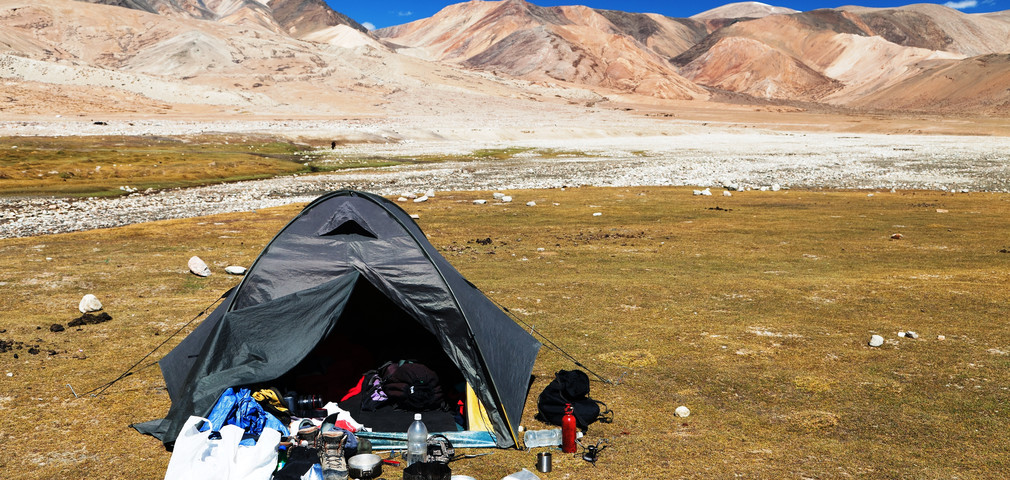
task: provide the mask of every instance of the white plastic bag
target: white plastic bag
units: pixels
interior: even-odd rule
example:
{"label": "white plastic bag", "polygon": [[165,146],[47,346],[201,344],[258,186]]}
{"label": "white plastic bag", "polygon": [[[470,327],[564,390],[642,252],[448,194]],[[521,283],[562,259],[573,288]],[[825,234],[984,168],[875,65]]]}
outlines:
{"label": "white plastic bag", "polygon": [[225,425],[220,432],[222,438],[211,440],[209,431],[199,432],[198,425],[208,420],[197,416],[190,416],[176,440],[174,449],[165,476],[165,480],[220,480],[257,479],[268,480],[276,467],[277,459],[277,449],[281,436],[280,432],[271,428],[265,428],[254,446],[239,446],[244,432],[243,428],[233,425]]}

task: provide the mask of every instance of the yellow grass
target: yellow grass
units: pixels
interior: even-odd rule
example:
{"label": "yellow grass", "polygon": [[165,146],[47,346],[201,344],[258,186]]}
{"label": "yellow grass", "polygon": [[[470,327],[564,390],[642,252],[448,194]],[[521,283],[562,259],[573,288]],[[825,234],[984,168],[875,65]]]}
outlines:
{"label": "yellow grass", "polygon": [[[423,204],[405,204],[438,249],[472,282],[600,375],[621,381],[618,385],[593,384],[591,394],[617,411],[614,423],[591,426],[586,441],[610,440],[596,466],[556,451],[553,471],[541,479],[686,478],[999,478],[1006,472],[1010,338],[1006,327],[1010,252],[1010,196],[978,193],[789,191],[736,193],[733,197],[695,197],[685,188],[578,188],[511,192],[516,203],[478,206],[470,202],[490,192],[442,194]],[[162,476],[170,456],[155,439],[137,434],[127,425],[163,416],[169,404],[157,366],[144,368],[97,397],[73,398],[68,383],[80,394],[116,377],[239,280],[222,272],[230,264],[248,265],[274,233],[299,211],[291,207],[0,242],[0,338],[39,345],[39,355],[18,351],[0,354],[0,469],[4,478],[156,478]],[[451,463],[454,473],[492,480],[535,464],[535,453],[502,449],[489,456]],[[574,365],[546,347],[540,354],[522,425],[536,429],[548,427],[534,420],[536,396],[557,370]],[[86,292],[98,295],[113,321],[52,334],[48,326],[76,318],[78,301]],[[184,265],[191,255],[200,255],[216,272],[209,278],[191,276]],[[866,346],[872,333],[888,340],[880,349]],[[142,366],[148,365],[181,339],[180,334]],[[919,340],[898,338],[898,331],[916,330]],[[674,417],[675,407],[690,407],[690,417]],[[385,478],[400,478],[400,470],[387,468]]]}

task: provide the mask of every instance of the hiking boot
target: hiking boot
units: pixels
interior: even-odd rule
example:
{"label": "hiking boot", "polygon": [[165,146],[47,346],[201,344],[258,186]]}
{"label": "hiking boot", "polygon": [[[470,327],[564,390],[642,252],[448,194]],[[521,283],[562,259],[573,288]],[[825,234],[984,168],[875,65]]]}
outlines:
{"label": "hiking boot", "polygon": [[319,449],[319,432],[320,428],[316,426],[310,421],[306,419],[301,422],[297,433],[297,437],[300,445],[302,441],[307,443],[306,447],[314,449]]}
{"label": "hiking boot", "polygon": [[333,429],[322,432],[319,436],[320,447],[319,452],[320,461],[322,468],[324,480],[348,480],[348,471],[344,454],[344,445],[348,436],[343,430]]}

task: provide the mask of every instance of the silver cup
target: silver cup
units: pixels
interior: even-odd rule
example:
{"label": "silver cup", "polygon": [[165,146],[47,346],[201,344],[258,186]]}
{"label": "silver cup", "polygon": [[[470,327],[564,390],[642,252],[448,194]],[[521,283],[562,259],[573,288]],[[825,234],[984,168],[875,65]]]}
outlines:
{"label": "silver cup", "polygon": [[542,473],[546,473],[552,471],[552,454],[549,452],[541,452],[537,454],[537,470]]}

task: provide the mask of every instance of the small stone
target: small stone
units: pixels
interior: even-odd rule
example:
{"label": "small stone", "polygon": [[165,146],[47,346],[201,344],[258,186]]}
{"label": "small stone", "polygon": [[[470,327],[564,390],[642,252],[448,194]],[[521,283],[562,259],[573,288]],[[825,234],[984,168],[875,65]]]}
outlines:
{"label": "small stone", "polygon": [[732,193],[728,190],[724,190],[723,192],[723,196],[727,197],[731,197],[732,195]]}
{"label": "small stone", "polygon": [[225,272],[232,275],[244,275],[247,271],[246,267],[238,266],[229,266],[225,268]]}
{"label": "small stone", "polygon": [[507,195],[500,198],[503,203],[507,203],[512,202],[513,198],[510,196]]}
{"label": "small stone", "polygon": [[65,330],[64,326],[60,324],[52,324],[50,327],[50,331],[54,333],[61,332]]}
{"label": "small stone", "polygon": [[905,332],[905,337],[908,338],[916,339],[920,337],[919,336],[916,332],[912,331],[907,331],[909,332]]}
{"label": "small stone", "polygon": [[430,189],[425,192],[425,196],[429,197],[430,198],[435,197],[435,191],[432,189]]}
{"label": "small stone", "polygon": [[936,208],[936,213],[947,213],[950,211],[946,209],[942,209],[938,208],[937,210]]}
{"label": "small stone", "polygon": [[414,220],[420,219],[420,218],[419,214],[411,214],[410,217],[412,219],[416,219]]}
{"label": "small stone", "polygon": [[415,203],[419,203],[427,201],[430,198],[427,196],[423,196],[416,198],[412,201]]}
{"label": "small stone", "polygon": [[695,189],[694,191],[693,189],[693,195],[697,196],[702,195],[702,191],[700,190]]}
{"label": "small stone", "polygon": [[690,410],[685,406],[680,406],[675,409],[675,413],[677,416],[682,418],[687,417],[690,415]]}
{"label": "small stone", "polygon": [[780,185],[776,183],[771,186],[771,191],[778,191],[782,188],[781,187]]}
{"label": "small stone", "polygon": [[487,201],[483,199],[473,200],[473,204],[479,205],[483,205],[487,203]]}
{"label": "small stone", "polygon": [[899,240],[903,238],[903,234],[899,233],[895,233],[890,236],[891,239]]}
{"label": "small stone", "polygon": [[505,194],[500,192],[496,192],[492,194],[494,199],[498,200],[502,199],[505,195]]}
{"label": "small stone", "polygon": [[879,347],[883,345],[884,341],[883,337],[879,335],[872,335],[870,340],[869,342],[869,346],[874,347]]}
{"label": "small stone", "polygon": [[88,294],[83,297],[79,303],[79,311],[82,313],[87,313],[94,312],[102,310],[103,306],[96,296],[92,294]]}
{"label": "small stone", "polygon": [[709,188],[707,188],[703,190],[702,189],[701,194],[703,196],[712,196],[712,194]]}
{"label": "small stone", "polygon": [[943,335],[937,335],[937,340],[942,341],[943,341],[947,338]]}
{"label": "small stone", "polygon": [[526,205],[531,207],[536,206],[536,202],[534,201],[530,201],[526,203]]}
{"label": "small stone", "polygon": [[594,218],[595,217],[600,216],[602,216],[602,212],[597,212],[593,213]]}
{"label": "small stone", "polygon": [[396,200],[399,202],[405,202],[409,200],[405,197],[401,196]]}
{"label": "small stone", "polygon": [[211,275],[211,271],[205,262],[198,256],[194,256],[189,259],[188,263],[188,267],[192,273],[198,276],[202,277],[206,277]]}

